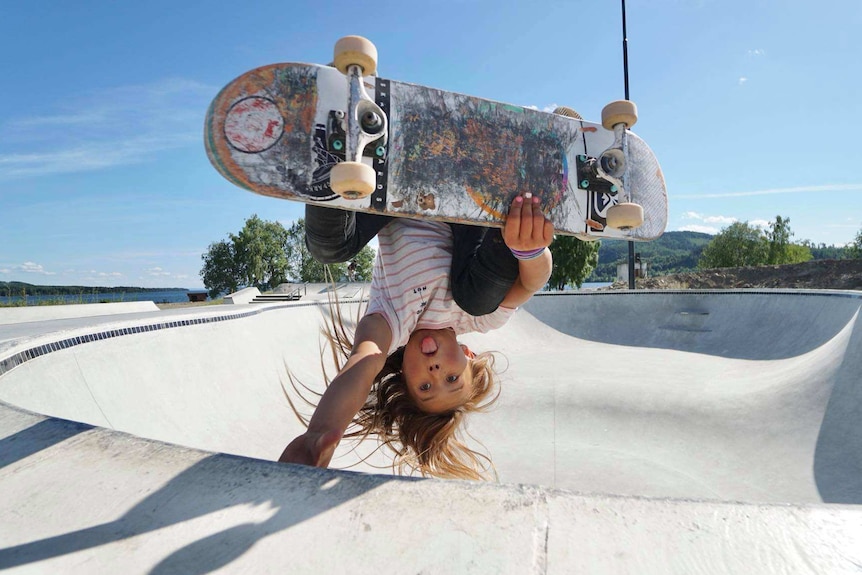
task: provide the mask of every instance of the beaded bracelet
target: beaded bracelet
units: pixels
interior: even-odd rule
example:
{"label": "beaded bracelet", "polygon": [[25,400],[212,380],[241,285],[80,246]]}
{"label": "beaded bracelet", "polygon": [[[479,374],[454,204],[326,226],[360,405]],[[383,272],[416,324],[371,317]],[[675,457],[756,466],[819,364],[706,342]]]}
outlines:
{"label": "beaded bracelet", "polygon": [[542,255],[547,248],[543,247],[534,250],[522,251],[509,248],[515,258],[519,260],[529,260],[534,259]]}

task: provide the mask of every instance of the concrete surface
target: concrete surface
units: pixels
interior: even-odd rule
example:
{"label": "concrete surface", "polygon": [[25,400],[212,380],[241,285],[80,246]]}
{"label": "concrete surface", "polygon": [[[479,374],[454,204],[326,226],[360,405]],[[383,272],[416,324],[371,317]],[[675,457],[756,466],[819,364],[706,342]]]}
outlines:
{"label": "concrete surface", "polygon": [[[535,297],[501,331],[463,338],[473,349],[500,351],[502,396],[490,413],[471,417],[468,430],[494,459],[501,482],[480,484],[374,475],[387,461],[378,452],[353,472],[309,469],[270,462],[300,429],[284,398],[287,367],[302,381],[319,388],[319,322],[327,307],[319,302],[261,306],[231,305],[0,326],[0,424],[0,566],[17,572],[116,573],[296,572],[303,573],[862,573],[862,354],[861,292],[736,291],[566,294]],[[355,454],[343,445],[334,463],[346,467],[375,447],[363,444]]]}
{"label": "concrete surface", "polygon": [[348,282],[339,282],[335,285],[328,283],[312,283],[294,284],[288,283],[280,284],[272,293],[291,293],[295,291],[299,291],[303,301],[319,301],[326,302],[330,298],[334,297],[343,300],[359,298],[368,295],[370,284],[366,283]]}
{"label": "concrete surface", "polygon": [[140,312],[155,311],[159,309],[153,301],[137,301],[135,302],[120,302],[85,304],[66,305],[7,307],[0,308],[0,326],[16,323],[21,323],[72,318],[90,317],[104,315],[126,314]]}
{"label": "concrete surface", "polygon": [[245,288],[224,297],[224,303],[236,305],[241,304],[249,304],[253,299],[262,293],[255,287],[248,287],[250,288]]}

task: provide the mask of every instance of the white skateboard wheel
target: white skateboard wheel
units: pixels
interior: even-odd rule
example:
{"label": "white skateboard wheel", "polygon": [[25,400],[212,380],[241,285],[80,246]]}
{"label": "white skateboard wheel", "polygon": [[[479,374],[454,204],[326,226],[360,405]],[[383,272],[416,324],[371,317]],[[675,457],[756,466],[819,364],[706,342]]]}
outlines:
{"label": "white skateboard wheel", "polygon": [[561,106],[556,108],[553,112],[554,114],[563,116],[575,119],[582,120],[582,116],[573,109],[565,106]]}
{"label": "white skateboard wheel", "polygon": [[360,162],[341,162],[332,167],[330,174],[330,186],[334,192],[347,199],[361,199],[372,193],[376,185],[376,174],[373,168]]}
{"label": "white skateboard wheel", "polygon": [[620,203],[609,208],[606,219],[608,227],[624,230],[638,228],[643,224],[644,220],[643,207],[633,203]]}
{"label": "white skateboard wheel", "polygon": [[363,69],[363,75],[366,76],[376,75],[378,54],[375,45],[370,41],[365,38],[358,36],[347,36],[338,40],[335,45],[333,63],[336,68],[346,75],[350,66],[357,65]]}
{"label": "white skateboard wheel", "polygon": [[602,124],[605,129],[612,131],[615,125],[622,123],[626,125],[627,128],[631,128],[637,121],[637,108],[634,102],[626,100],[619,100],[610,103],[603,108],[602,113]]}

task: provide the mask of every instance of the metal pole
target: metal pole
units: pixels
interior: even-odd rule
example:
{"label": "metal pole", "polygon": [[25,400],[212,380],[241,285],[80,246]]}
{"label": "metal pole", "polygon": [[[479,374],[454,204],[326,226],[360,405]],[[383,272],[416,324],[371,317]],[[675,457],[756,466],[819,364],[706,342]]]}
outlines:
{"label": "metal pole", "polygon": [[626,10],[625,0],[621,0],[622,10],[622,22],[623,44],[623,56],[624,78],[624,83],[625,99],[629,100],[629,87],[628,66],[627,43]]}
{"label": "metal pole", "polygon": [[[621,0],[622,14],[623,53],[624,83],[625,99],[630,100],[629,86],[628,64],[626,14],[626,9],[625,0]],[[634,242],[628,241],[628,279],[629,289],[634,290],[636,286],[635,279],[635,249]]]}

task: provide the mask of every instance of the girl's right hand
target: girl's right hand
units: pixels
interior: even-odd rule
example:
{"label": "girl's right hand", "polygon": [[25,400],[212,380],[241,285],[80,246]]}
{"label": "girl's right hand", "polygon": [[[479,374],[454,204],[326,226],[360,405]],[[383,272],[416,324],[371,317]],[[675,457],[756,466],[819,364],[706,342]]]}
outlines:
{"label": "girl's right hand", "polygon": [[514,198],[504,225],[503,236],[505,244],[512,250],[527,251],[547,247],[552,243],[554,236],[554,225],[544,216],[539,198],[529,194],[519,195]]}
{"label": "girl's right hand", "polygon": [[294,439],[285,449],[279,458],[279,462],[299,464],[318,467],[328,467],[335,449],[342,438],[343,432],[335,429],[324,433],[308,431]]}

